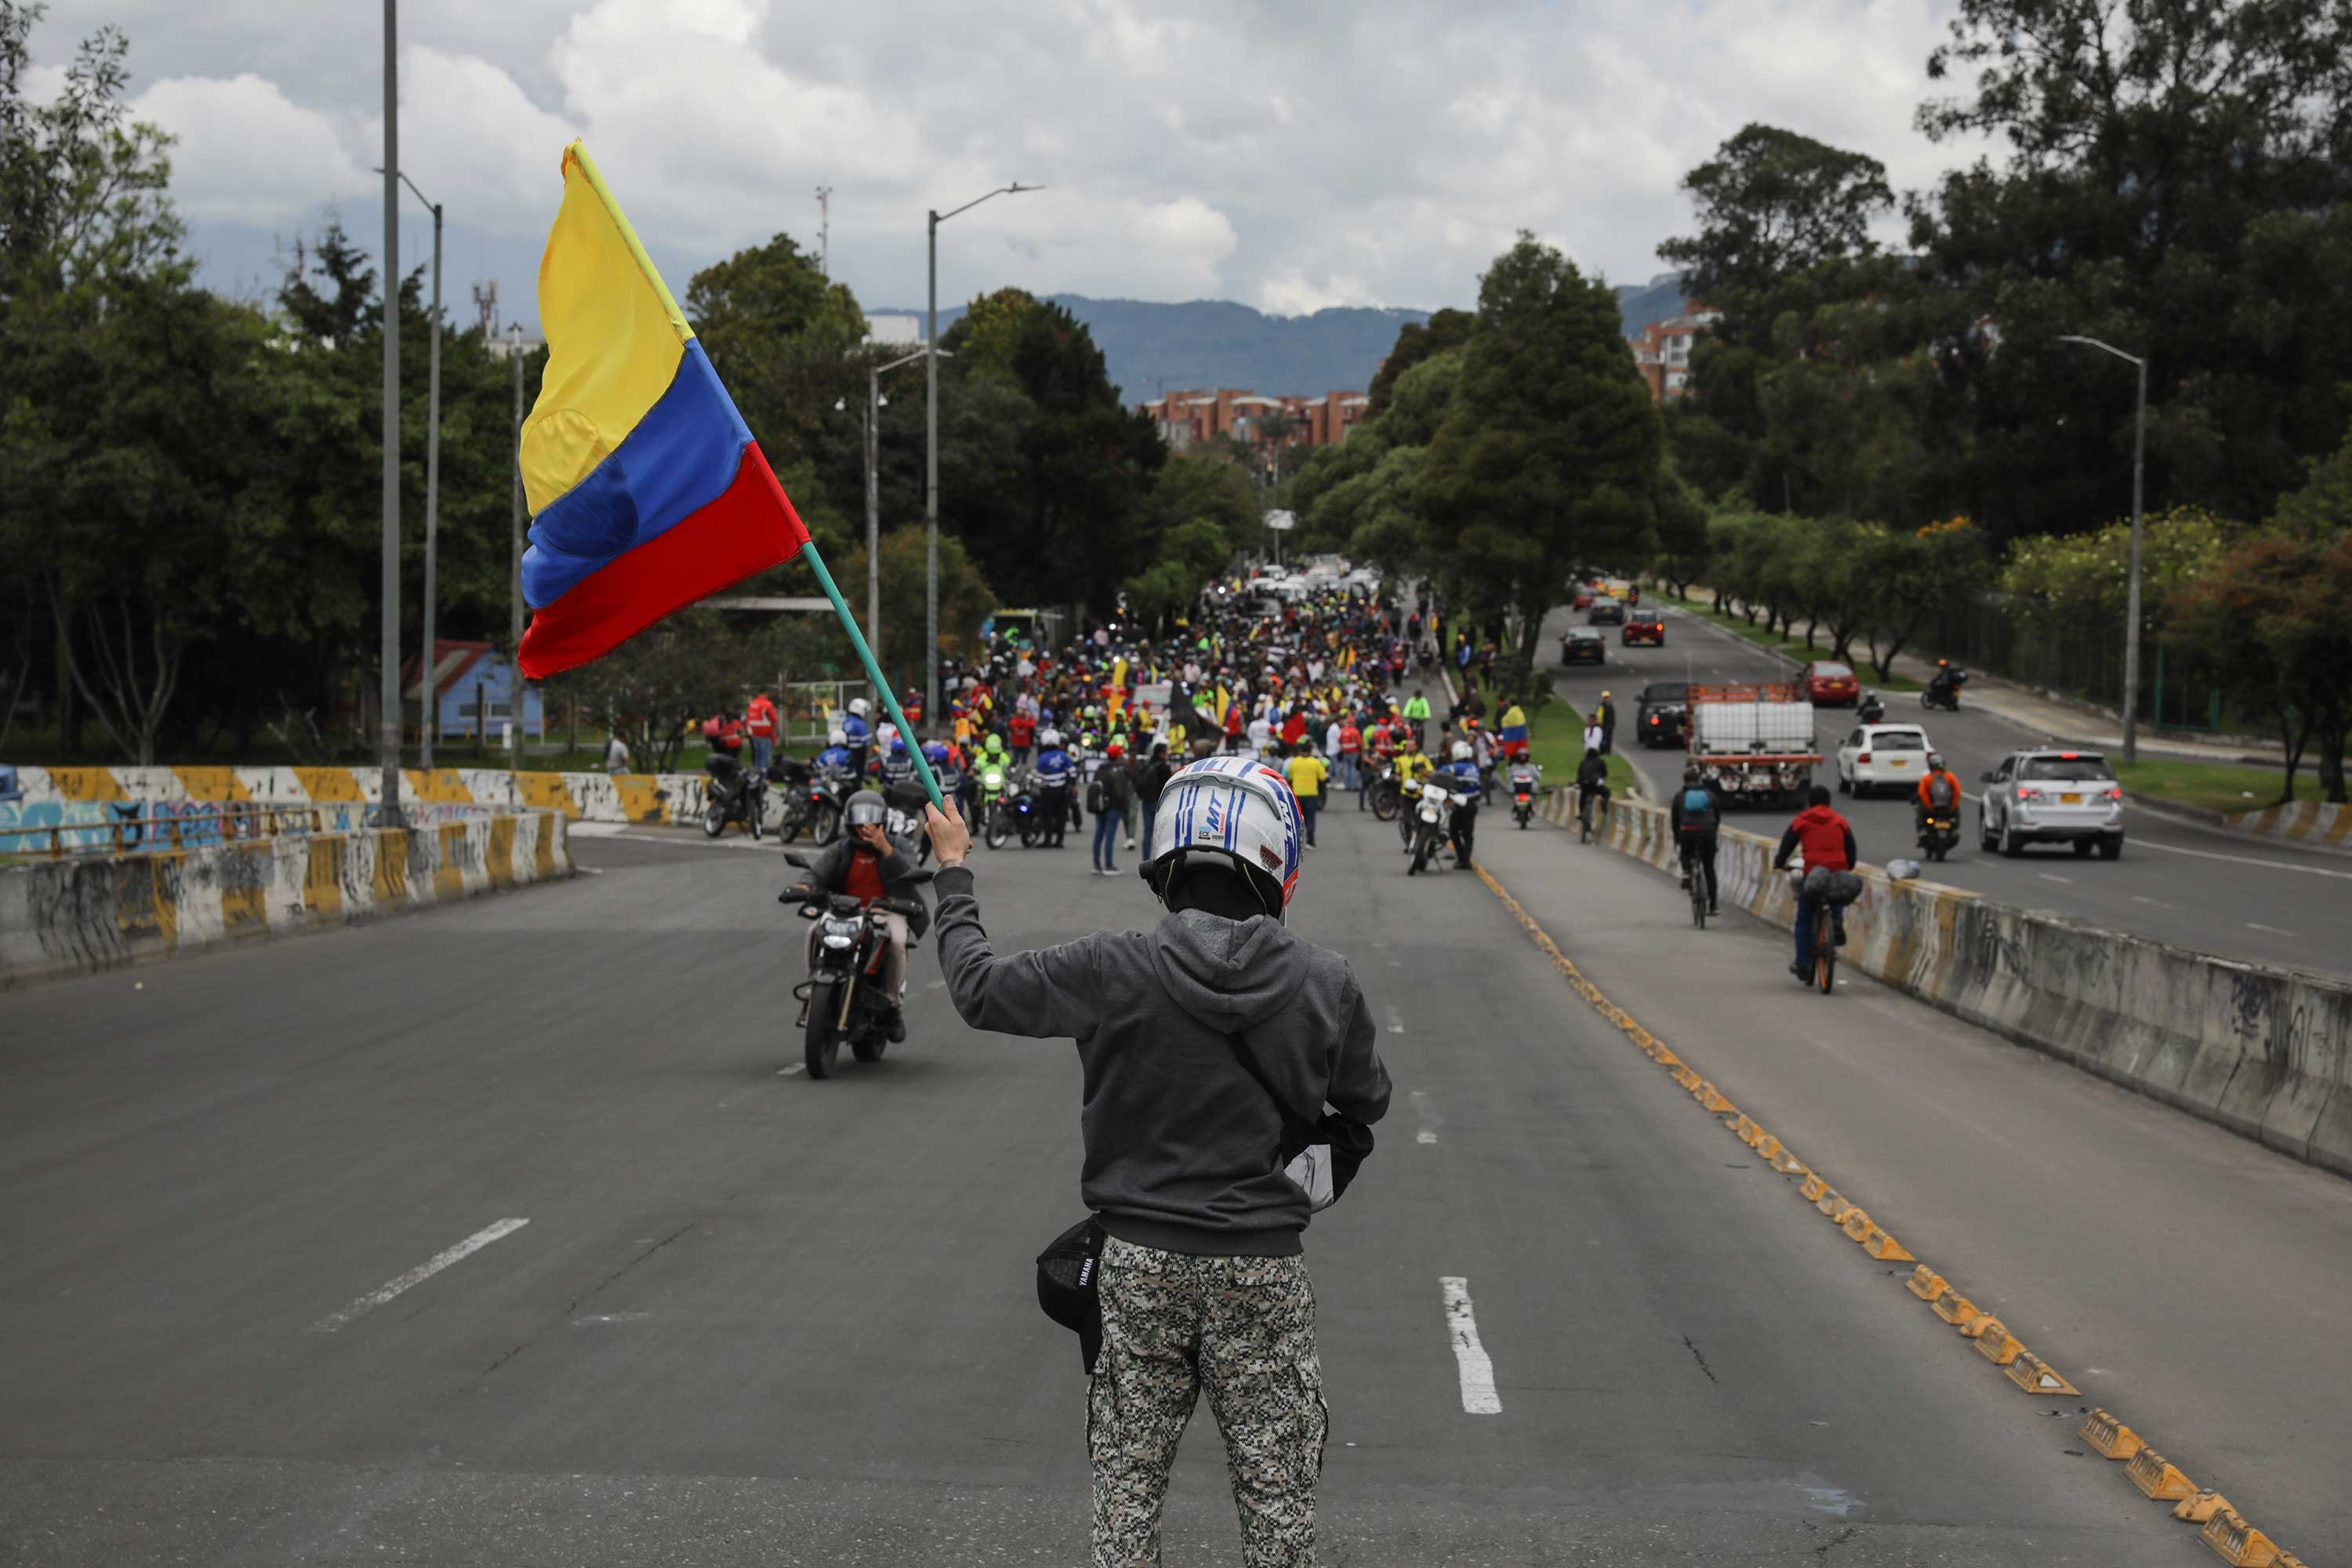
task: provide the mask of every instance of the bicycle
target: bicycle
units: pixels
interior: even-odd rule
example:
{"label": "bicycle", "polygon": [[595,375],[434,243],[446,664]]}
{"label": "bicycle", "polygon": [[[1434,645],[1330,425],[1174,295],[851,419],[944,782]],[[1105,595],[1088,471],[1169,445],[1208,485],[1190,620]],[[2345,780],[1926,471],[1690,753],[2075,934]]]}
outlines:
{"label": "bicycle", "polygon": [[1579,789],[1580,844],[1591,843],[1592,832],[1592,821],[1596,802],[1605,806],[1609,793],[1604,789]]}
{"label": "bicycle", "polygon": [[1703,931],[1706,922],[1708,904],[1704,866],[1687,844],[1682,847],[1681,858],[1684,879],[1689,892],[1695,928]]}
{"label": "bicycle", "polygon": [[1836,963],[1836,922],[1834,907],[1823,900],[1815,913],[1814,950],[1816,984],[1824,995],[1832,994]]}

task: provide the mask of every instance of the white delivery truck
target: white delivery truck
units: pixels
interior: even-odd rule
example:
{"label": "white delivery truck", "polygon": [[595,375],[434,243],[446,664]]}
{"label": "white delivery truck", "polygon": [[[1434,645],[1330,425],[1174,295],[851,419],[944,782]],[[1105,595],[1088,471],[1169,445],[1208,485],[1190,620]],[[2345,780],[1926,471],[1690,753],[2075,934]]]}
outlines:
{"label": "white delivery truck", "polygon": [[1801,803],[1822,756],[1816,752],[1813,707],[1792,683],[1690,685],[1687,689],[1686,755],[1727,805],[1748,803],[1761,805]]}

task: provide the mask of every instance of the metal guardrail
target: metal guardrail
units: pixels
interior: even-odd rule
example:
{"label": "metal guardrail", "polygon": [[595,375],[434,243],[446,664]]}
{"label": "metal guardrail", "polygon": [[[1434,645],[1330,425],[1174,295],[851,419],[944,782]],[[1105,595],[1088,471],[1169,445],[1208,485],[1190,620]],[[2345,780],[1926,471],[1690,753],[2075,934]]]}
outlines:
{"label": "metal guardrail", "polygon": [[[54,859],[87,855],[116,855],[158,849],[208,846],[324,832],[322,813],[319,807],[253,804],[194,814],[171,814],[29,826],[0,826],[0,852],[45,854]],[[46,838],[47,847],[26,848],[16,841]],[[89,836],[106,835],[103,843],[90,841]]]}

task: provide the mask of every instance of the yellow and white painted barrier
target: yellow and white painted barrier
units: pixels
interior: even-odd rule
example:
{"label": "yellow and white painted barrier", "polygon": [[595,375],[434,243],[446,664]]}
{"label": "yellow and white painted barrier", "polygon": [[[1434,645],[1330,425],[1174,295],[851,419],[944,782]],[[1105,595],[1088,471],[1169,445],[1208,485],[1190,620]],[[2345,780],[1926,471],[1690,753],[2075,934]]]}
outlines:
{"label": "yellow and white painted barrier", "polygon": [[549,811],[488,814],[405,830],[321,832],[124,856],[78,856],[0,868],[0,989],[65,973],[106,968],[218,943],[362,921],[569,876],[572,870],[564,815]]}
{"label": "yellow and white painted barrier", "polygon": [[2228,815],[2224,820],[2230,830],[2253,836],[2352,849],[2352,806],[2339,805],[2308,799]]}
{"label": "yellow and white painted barrier", "polygon": [[[382,805],[382,773],[370,767],[139,766],[20,767],[21,801],[0,808],[0,826],[42,826],[73,819],[71,808],[136,803],[168,812],[247,803],[320,807],[328,830],[354,830],[373,826],[372,809]],[[432,807],[485,806],[560,812],[572,821],[661,824],[698,820],[705,803],[703,774],[515,772],[495,769],[404,770],[400,794],[403,809],[429,819]]]}
{"label": "yellow and white painted barrier", "polygon": [[[1841,961],[1948,1012],[2310,1163],[2352,1176],[2352,984],[2227,959],[1987,901],[1966,890],[1916,879],[1895,881],[1865,866],[1865,893],[1845,914],[1850,943]],[[1720,899],[1779,926],[1793,928],[1796,899],[1786,877],[1769,868],[1777,841],[1727,827],[1718,835]],[[1667,871],[1677,866],[1665,808],[1640,801],[1612,802],[1600,844]],[[1572,797],[1563,790],[1542,803],[1547,819],[1574,828]]]}

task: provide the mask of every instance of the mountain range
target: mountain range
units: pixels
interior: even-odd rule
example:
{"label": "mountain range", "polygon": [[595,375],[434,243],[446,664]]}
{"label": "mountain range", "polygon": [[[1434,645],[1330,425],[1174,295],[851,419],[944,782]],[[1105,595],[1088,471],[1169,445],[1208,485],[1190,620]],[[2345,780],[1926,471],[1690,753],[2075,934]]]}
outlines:
{"label": "mountain range", "polygon": [[[1302,316],[1269,315],[1234,301],[1151,302],[1058,294],[1046,297],[1086,324],[1106,357],[1109,377],[1129,405],[1152,400],[1171,390],[1232,387],[1280,395],[1315,395],[1331,390],[1365,390],[1403,324],[1427,321],[1430,311],[1402,308],[1339,307]],[[1616,289],[1624,331],[1630,336],[1684,310],[1680,273],[1665,273],[1642,285],[1621,285]],[[868,316],[921,317],[920,310],[869,310]],[[963,313],[958,307],[940,310],[941,332]]]}

